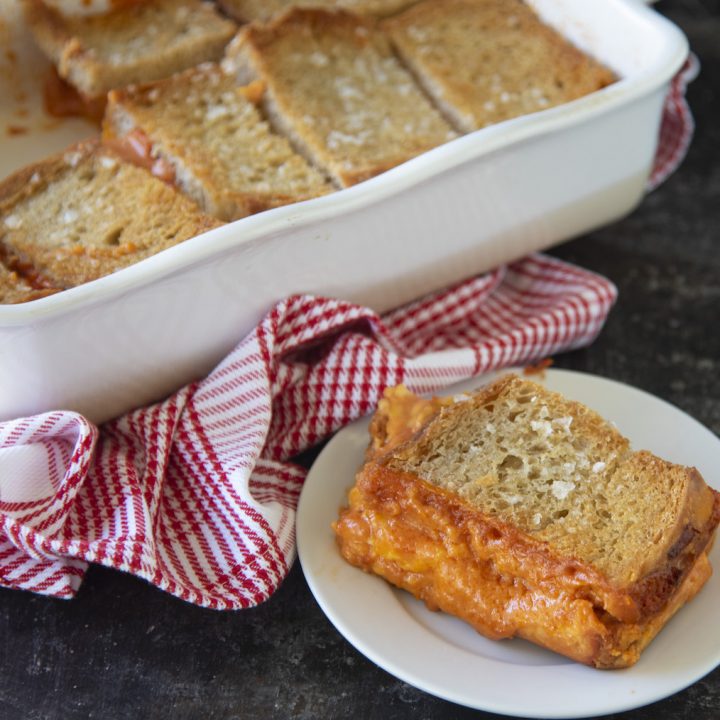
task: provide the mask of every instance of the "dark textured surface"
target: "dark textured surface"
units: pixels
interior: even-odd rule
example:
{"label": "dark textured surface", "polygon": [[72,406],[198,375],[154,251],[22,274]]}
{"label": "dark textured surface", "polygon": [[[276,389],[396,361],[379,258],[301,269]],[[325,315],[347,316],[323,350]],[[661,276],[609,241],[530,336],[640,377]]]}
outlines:
{"label": "dark textured surface", "polygon": [[[129,576],[100,568],[91,568],[76,600],[59,601],[6,590],[0,590],[0,718],[175,718],[294,718],[433,719],[497,717],[450,704],[407,686],[368,662],[334,630],[314,601],[297,564],[277,594],[261,607],[235,613],[203,610],[187,605]],[[720,435],[720,177],[720,3],[715,0],[665,0],[658,7],[685,30],[703,64],[703,72],[688,93],[699,127],[689,156],[681,170],[624,221],[553,250],[553,254],[605,274],[619,286],[620,298],[600,339],[590,348],[556,358],[557,366],[589,371],[635,385],[676,404]],[[650,707],[612,716],[618,720],[716,720],[720,715],[720,669],[692,687]]]}

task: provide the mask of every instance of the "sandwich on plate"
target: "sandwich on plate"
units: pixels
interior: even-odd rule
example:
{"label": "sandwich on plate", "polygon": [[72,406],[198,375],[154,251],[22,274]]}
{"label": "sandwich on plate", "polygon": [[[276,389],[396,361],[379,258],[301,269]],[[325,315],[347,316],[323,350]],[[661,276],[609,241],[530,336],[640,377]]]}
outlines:
{"label": "sandwich on plate", "polygon": [[455,615],[490,639],[521,637],[598,669],[629,667],[673,615],[698,592],[711,573],[708,555],[720,517],[720,494],[708,487],[696,469],[672,464],[645,451],[634,451],[615,427],[588,408],[523,377],[508,375],[472,394],[448,399],[422,399],[401,388],[388,391],[371,423],[367,458],[334,527],[342,556],[352,564],[414,594],[430,607]]}

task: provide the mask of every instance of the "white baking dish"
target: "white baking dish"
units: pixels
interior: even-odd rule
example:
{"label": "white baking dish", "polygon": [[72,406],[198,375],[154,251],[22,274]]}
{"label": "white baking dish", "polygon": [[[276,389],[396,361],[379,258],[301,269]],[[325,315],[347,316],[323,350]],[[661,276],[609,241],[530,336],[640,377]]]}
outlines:
{"label": "white baking dish", "polygon": [[[371,180],[329,196],[267,212],[229,224],[108,277],[29,304],[0,307],[0,420],[57,408],[76,409],[97,422],[162,396],[188,381],[203,375],[280,299],[292,293],[311,293],[342,297],[383,311],[438,287],[585,232],[626,214],[640,201],[654,156],[663,101],[669,82],[688,54],[686,39],[674,25],[635,0],[528,0],[550,24],[615,70],[622,79],[606,89],[567,105],[513,120],[466,135]],[[42,138],[22,138],[35,157],[63,146],[68,138],[61,133],[40,147]],[[18,153],[7,150],[0,155],[17,164]],[[81,124],[72,131],[87,134]]]}

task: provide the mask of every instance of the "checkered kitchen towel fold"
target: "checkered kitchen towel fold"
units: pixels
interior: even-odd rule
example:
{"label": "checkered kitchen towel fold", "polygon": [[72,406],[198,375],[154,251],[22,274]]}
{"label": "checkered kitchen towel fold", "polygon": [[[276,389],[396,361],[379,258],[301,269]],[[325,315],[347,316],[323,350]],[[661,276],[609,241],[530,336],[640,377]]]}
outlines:
{"label": "checkered kitchen towel fold", "polygon": [[[590,343],[598,334],[617,295],[614,286],[602,277],[547,256],[535,255],[412,303],[380,318],[369,309],[332,299],[296,295],[279,303],[206,379],[186,387],[161,403],[137,410],[98,428],[76,413],[61,411],[0,423],[0,585],[61,597],[74,596],[90,561],[130,572],[185,600],[211,608],[234,609],[253,606],[269,597],[285,576],[295,556],[294,513],[305,472],[287,460],[359,416],[372,412],[385,387],[403,382],[414,392],[429,392],[492,369],[525,363]],[[692,68],[685,67],[669,96],[660,152],[650,185],[663,180],[682,159],[693,127],[682,93]]]}

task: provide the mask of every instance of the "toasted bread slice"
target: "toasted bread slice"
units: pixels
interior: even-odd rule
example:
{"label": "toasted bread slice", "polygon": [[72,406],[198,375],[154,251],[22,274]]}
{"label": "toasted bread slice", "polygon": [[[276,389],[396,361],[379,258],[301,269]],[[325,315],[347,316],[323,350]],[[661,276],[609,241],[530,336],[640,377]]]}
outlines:
{"label": "toasted bread slice", "polygon": [[72,147],[61,154],[25,168],[0,184],[0,253],[7,267],[22,277],[31,277],[31,285],[60,289],[69,288],[108,274],[221,224],[202,213],[196,205],[173,188],[144,170],[124,161],[96,141],[89,141]]}
{"label": "toasted bread slice", "polygon": [[140,131],[147,136],[152,156],[166,162],[172,169],[176,185],[210,214],[229,221],[260,211],[328,193],[333,189],[326,179],[293,150],[286,139],[272,132],[252,101],[259,99],[263,88],[237,86],[236,80],[214,64],[205,64],[159,82],[110,92],[104,132],[119,138]]}
{"label": "toasted bread slice", "polygon": [[[706,555],[720,519],[720,495],[708,487],[696,469],[674,465],[643,451],[635,453],[616,429],[591,410],[529,380],[510,375],[457,402],[417,400],[413,409],[406,392],[390,393],[372,424],[373,443],[336,528],[341,551],[347,561],[380,575],[434,606],[463,618],[490,638],[521,636],[588,664],[603,668],[631,666],[671,615],[696,593],[710,574]],[[392,416],[429,418],[409,440]]]}
{"label": "toasted bread slice", "polygon": [[528,114],[568,102],[607,86],[616,80],[612,72],[574,46],[541,20],[522,0],[426,0],[383,22],[382,27],[389,34],[398,53],[427,92],[459,131],[468,132],[514,117]]}
{"label": "toasted bread slice", "polygon": [[276,129],[287,136],[298,150],[344,187],[374,176],[451,139],[456,135],[395,58],[387,39],[377,28],[374,20],[342,12],[293,9],[265,26],[253,24],[245,27],[227,49],[227,65],[235,70],[243,81],[260,80],[267,86],[262,100],[265,113]]}
{"label": "toasted bread slice", "polygon": [[110,90],[134,83],[154,81],[203,62],[220,59],[226,45],[236,31],[235,23],[219,15],[212,5],[201,0],[156,0],[123,6],[113,13],[84,17],[64,17],[50,9],[40,0],[23,0],[26,22],[39,46],[55,65],[60,76],[88,98],[103,96]]}
{"label": "toasted bread slice", "polygon": [[292,7],[313,8],[319,8],[328,10],[342,9],[362,15],[387,16],[402,10],[417,0],[218,0],[218,4],[227,14],[241,22],[260,21],[267,21]]}

